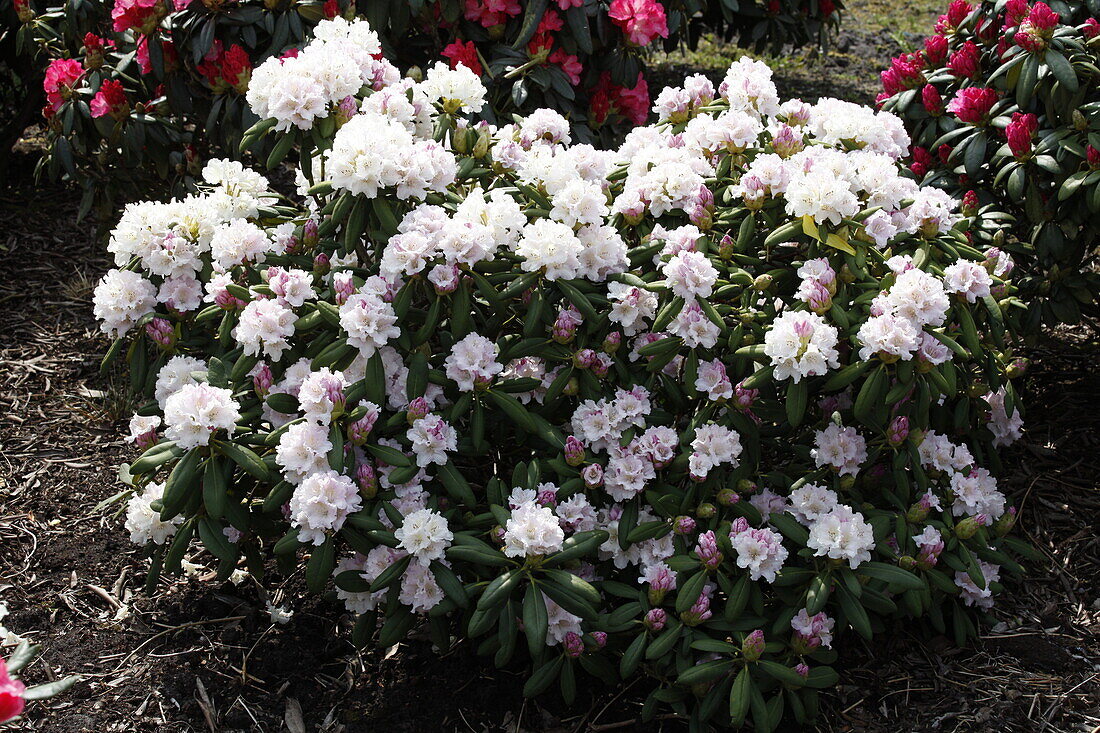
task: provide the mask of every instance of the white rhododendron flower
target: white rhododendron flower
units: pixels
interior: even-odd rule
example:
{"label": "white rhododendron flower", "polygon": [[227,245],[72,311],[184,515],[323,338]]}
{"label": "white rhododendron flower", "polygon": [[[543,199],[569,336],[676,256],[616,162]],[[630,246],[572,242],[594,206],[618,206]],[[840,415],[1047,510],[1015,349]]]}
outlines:
{"label": "white rhododendron flower", "polygon": [[186,449],[208,445],[212,434],[219,430],[227,430],[231,437],[237,422],[241,417],[238,404],[234,401],[230,390],[203,384],[189,384],[183,386],[166,400],[164,408],[165,437],[176,442],[179,447]]}
{"label": "white rhododendron flower", "polygon": [[822,516],[810,525],[807,546],[815,551],[815,555],[847,561],[851,569],[855,569],[862,563],[871,559],[870,551],[875,543],[871,525],[864,520],[862,514],[853,511],[847,505],[838,505],[830,512]]}
{"label": "white rhododendron flower", "polygon": [[838,341],[838,330],[819,315],[813,313],[786,311],[775,320],[771,329],[765,334],[764,351],[775,368],[775,379],[791,379],[796,383],[805,377],[823,375],[830,369],[839,367],[839,354],[836,348]]}
{"label": "white rhododendron flower", "polygon": [[140,493],[135,493],[128,502],[126,512],[125,528],[129,531],[131,542],[142,546],[151,542],[158,545],[164,545],[175,533],[178,527],[185,519],[180,515],[168,521],[161,521],[160,512],[151,509],[151,503],[162,499],[165,483],[151,483]]}
{"label": "white rhododendron flower", "polygon": [[445,362],[445,368],[447,377],[457,382],[461,391],[472,391],[478,386],[486,386],[494,377],[502,372],[504,367],[496,358],[499,353],[499,346],[487,338],[478,334],[470,334],[455,344]]}
{"label": "white rhododendron flower", "polygon": [[96,286],[93,297],[95,315],[101,322],[100,327],[103,332],[117,338],[129,331],[143,317],[153,312],[157,302],[157,290],[153,284],[136,272],[113,269],[106,274]]}
{"label": "white rhododendron flower", "polygon": [[278,362],[289,345],[289,339],[294,333],[294,325],[297,319],[293,311],[275,300],[253,300],[246,305],[233,332],[233,337],[244,347],[245,353],[252,355],[264,355]]}
{"label": "white rhododendron flower", "polygon": [[538,556],[547,555],[560,550],[565,537],[559,522],[552,509],[529,501],[514,509],[504,528],[504,554],[510,557]]}
{"label": "white rhododendron flower", "polygon": [[320,546],[324,541],[327,531],[340,530],[348,515],[361,509],[361,499],[356,484],[349,478],[330,470],[309,474],[295,489],[288,505],[293,526],[299,529],[299,540]]}
{"label": "white rhododendron flower", "polygon": [[420,509],[406,515],[402,523],[394,532],[400,548],[415,556],[418,561],[426,565],[433,561],[443,559],[446,548],[450,545],[453,535],[449,529],[447,521],[440,513],[427,509]]}

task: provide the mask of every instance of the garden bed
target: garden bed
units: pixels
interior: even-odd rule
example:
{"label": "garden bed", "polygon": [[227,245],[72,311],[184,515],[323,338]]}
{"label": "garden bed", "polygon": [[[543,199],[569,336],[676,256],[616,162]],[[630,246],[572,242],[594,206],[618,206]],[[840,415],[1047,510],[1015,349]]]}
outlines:
{"label": "garden bed", "polygon": [[[318,599],[298,606],[288,625],[271,624],[267,601],[254,584],[216,584],[199,555],[193,577],[172,584],[162,580],[152,596],[142,590],[145,566],[111,509],[94,511],[94,504],[118,492],[115,468],[127,453],[119,436],[132,410],[122,388],[99,375],[99,359],[108,344],[91,317],[91,287],[108,265],[88,225],[74,222],[79,193],[37,186],[26,173],[12,175],[0,201],[6,236],[0,243],[0,301],[6,310],[0,332],[0,554],[8,628],[44,644],[46,653],[27,675],[31,682],[79,672],[86,679],[68,694],[30,708],[21,729],[46,731],[321,730],[607,730],[680,729],[680,722],[666,719],[646,728],[633,723],[645,683],[629,686],[620,694],[588,688],[569,709],[553,697],[525,702],[521,676],[492,670],[461,645],[440,660],[424,641],[356,654],[345,633],[332,634],[342,607]],[[959,649],[942,637],[925,642],[915,630],[902,628],[869,646],[850,636],[844,642],[855,646],[839,689],[827,695],[821,730],[1088,730],[1100,724],[1096,701],[1100,691],[1100,497],[1095,478],[1100,472],[1100,390],[1092,376],[1100,366],[1095,329],[1065,329],[1034,351],[1026,382],[1028,434],[1007,454],[1004,484],[1015,496],[1031,541],[1050,559],[1050,568],[1034,568],[1034,579],[1003,594],[994,612],[1000,621],[975,648]],[[811,98],[832,95],[867,103],[876,89],[874,73],[898,47],[871,24],[852,22],[833,53],[813,65],[794,59],[781,66],[782,92]],[[667,60],[676,72],[707,66],[706,53],[721,56],[721,48]],[[886,25],[890,11],[860,7]],[[300,577],[285,579],[288,595],[296,598]],[[12,171],[32,169],[30,157],[13,161]]]}

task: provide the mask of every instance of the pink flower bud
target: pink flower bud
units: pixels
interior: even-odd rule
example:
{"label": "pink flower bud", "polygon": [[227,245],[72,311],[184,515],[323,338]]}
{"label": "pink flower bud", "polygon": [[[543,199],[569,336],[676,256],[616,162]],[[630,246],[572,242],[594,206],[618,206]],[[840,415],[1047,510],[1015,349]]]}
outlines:
{"label": "pink flower bud", "polygon": [[575,467],[581,465],[585,459],[585,449],[583,444],[574,436],[568,436],[565,443],[564,452],[566,463],[571,466]]}
{"label": "pink flower bud", "polygon": [[744,532],[749,531],[750,525],[747,519],[743,517],[738,517],[731,523],[730,534],[729,532],[731,538],[736,536]]}
{"label": "pink flower bud", "polygon": [[538,504],[552,508],[557,506],[557,494],[555,489],[543,489],[537,492],[536,500]]}
{"label": "pink flower bud", "polygon": [[705,588],[704,591],[694,603],[690,609],[679,616],[684,624],[690,626],[696,626],[708,620],[712,617],[712,612],[710,609],[710,599],[708,591]]}
{"label": "pink flower bud", "polygon": [[335,120],[338,128],[353,118],[358,112],[358,103],[355,97],[349,95],[342,100],[335,111]]}
{"label": "pink flower bud", "polygon": [[728,233],[723,235],[719,245],[719,257],[724,260],[728,260],[732,258],[735,250],[735,241]]}
{"label": "pink flower bud", "polygon": [[699,535],[696,548],[696,552],[699,556],[705,568],[712,570],[716,569],[721,563],[724,558],[718,547],[715,535],[713,531],[707,531]]}
{"label": "pink flower bud", "polygon": [[808,678],[810,671],[809,666],[804,663],[800,663],[794,667],[795,672],[804,679]]}
{"label": "pink flower bud", "polygon": [[955,524],[955,533],[958,538],[963,539],[969,539],[973,537],[984,522],[979,518],[983,515],[968,517]]}
{"label": "pink flower bud", "polygon": [[318,253],[314,259],[313,267],[313,271],[316,276],[321,277],[327,274],[331,269],[330,258],[324,253]]}
{"label": "pink flower bud", "polygon": [[607,335],[602,343],[601,347],[605,353],[612,355],[617,352],[621,345],[622,341],[622,333],[618,331],[613,331],[607,334]]}
{"label": "pink flower bud", "polygon": [[428,415],[431,411],[431,406],[427,400],[423,397],[417,397],[411,401],[407,407],[406,418],[410,424]]}
{"label": "pink flower bud", "polygon": [[559,312],[554,324],[552,331],[552,336],[555,341],[559,343],[564,344],[571,342],[575,336],[577,328],[583,322],[583,318],[580,313],[572,305],[570,307]]}
{"label": "pink flower bud", "polygon": [[742,411],[746,411],[750,409],[759,395],[759,390],[751,388],[747,388],[743,386],[743,381],[735,386],[734,403],[737,408]]}
{"label": "pink flower bud", "polygon": [[580,657],[584,651],[584,644],[581,636],[574,632],[567,632],[563,645],[568,656],[574,658]]}
{"label": "pink flower bud", "polygon": [[783,158],[788,158],[799,152],[805,147],[801,135],[788,125],[782,125],[773,139],[773,147],[776,153]]}
{"label": "pink flower bud", "polygon": [[685,515],[679,515],[673,521],[673,529],[674,533],[682,536],[691,534],[695,531],[696,523],[692,517]]}
{"label": "pink flower bud", "polygon": [[582,349],[574,353],[573,360],[574,366],[579,369],[587,369],[593,366],[596,360],[596,353],[591,349]]}
{"label": "pink flower bud", "polygon": [[372,499],[377,495],[378,487],[378,481],[375,469],[368,463],[360,463],[356,470],[356,482],[364,498],[368,499]]}
{"label": "pink flower bud", "polygon": [[661,608],[654,608],[646,613],[644,620],[644,624],[646,628],[655,633],[662,631],[666,625],[667,619],[667,614],[665,610]]}
{"label": "pink flower bud", "polygon": [[760,659],[763,654],[765,645],[764,634],[762,630],[758,629],[748,634],[745,639],[742,646],[742,655],[749,661],[756,661]]}
{"label": "pink flower bud", "polygon": [[890,444],[895,447],[899,446],[907,440],[909,433],[909,419],[905,416],[897,416],[891,423],[887,432],[887,438]]}
{"label": "pink flower bud", "polygon": [[926,84],[922,90],[921,96],[923,105],[928,113],[932,116],[938,116],[943,114],[944,110],[944,103],[941,95],[937,88],[930,84]]}
{"label": "pink flower bud", "polygon": [[308,250],[316,246],[319,240],[319,225],[316,219],[311,218],[306,221],[303,227],[302,245]]}
{"label": "pink flower bud", "polygon": [[274,377],[270,367],[266,362],[260,362],[254,369],[252,374],[254,391],[259,398],[263,399],[269,394],[274,382]]}
{"label": "pink flower bud", "polygon": [[1014,157],[1021,158],[1030,154],[1032,150],[1032,138],[1038,128],[1038,121],[1036,115],[1030,113],[1022,114],[1017,112],[1013,114],[1010,122],[1006,128],[1005,132],[1009,147]]}
{"label": "pink flower bud", "polygon": [[175,342],[176,338],[174,327],[167,319],[156,317],[145,326],[146,333],[150,340],[157,344],[160,348],[167,350],[171,349]]}
{"label": "pink flower bud", "polygon": [[948,41],[946,37],[942,35],[934,35],[925,39],[924,46],[924,57],[930,67],[935,67],[940,65],[946,60],[948,51]]}

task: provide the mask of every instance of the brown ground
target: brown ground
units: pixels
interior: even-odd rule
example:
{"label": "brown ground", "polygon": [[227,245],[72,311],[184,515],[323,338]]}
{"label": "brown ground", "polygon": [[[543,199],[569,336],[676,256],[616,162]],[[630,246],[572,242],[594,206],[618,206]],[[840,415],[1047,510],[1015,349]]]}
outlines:
{"label": "brown ground", "polygon": [[[162,582],[151,597],[142,590],[145,562],[127,539],[114,509],[92,509],[117,491],[115,467],[127,452],[120,440],[129,411],[124,390],[98,375],[99,358],[107,346],[90,315],[91,288],[108,264],[87,226],[74,223],[78,195],[64,188],[35,186],[26,174],[14,174],[0,193],[0,532],[0,597],[11,609],[6,626],[45,645],[44,656],[26,674],[34,683],[78,672],[86,679],[64,696],[31,707],[17,730],[104,733],[136,731],[526,731],[681,730],[678,720],[637,726],[640,683],[617,697],[603,687],[583,691],[571,709],[553,697],[524,702],[516,671],[494,671],[462,646],[438,659],[425,642],[404,644],[386,658],[380,651],[354,652],[339,605],[323,599],[297,603],[291,624],[273,627],[265,610],[266,598],[255,585],[219,585],[196,577],[173,584]],[[1080,327],[1057,334],[1029,355],[1035,360],[1025,382],[1028,435],[1006,458],[1005,482],[1023,507],[1019,528],[1049,559],[1049,567],[1034,567],[1032,579],[1005,592],[981,643],[964,650],[905,626],[871,646],[849,636],[844,684],[828,696],[819,731],[1100,731],[1100,392],[1100,349],[1095,328]],[[796,63],[780,68],[784,92],[868,100],[876,87],[867,78],[898,45],[850,32],[822,67]],[[887,11],[865,2],[857,9],[872,19]],[[12,171],[30,170],[30,160],[16,159]],[[297,578],[289,578],[288,597],[296,597]],[[851,76],[839,70],[858,65]]]}

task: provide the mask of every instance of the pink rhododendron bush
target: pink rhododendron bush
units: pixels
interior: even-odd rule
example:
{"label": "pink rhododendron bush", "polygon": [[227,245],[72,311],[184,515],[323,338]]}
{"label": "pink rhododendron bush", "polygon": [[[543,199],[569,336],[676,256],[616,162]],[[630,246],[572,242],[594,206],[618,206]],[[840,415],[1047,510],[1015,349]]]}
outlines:
{"label": "pink rhododendron bush", "polygon": [[564,117],[543,109],[500,128],[465,121],[484,103],[485,89],[469,70],[432,67],[421,82],[395,81],[372,91],[370,31],[362,24],[323,23],[303,56],[329,60],[333,80],[364,88],[349,115],[342,91],[302,99],[277,60],[255,70],[248,100],[262,121],[245,139],[301,148],[298,194],[275,194],[262,175],[227,160],[207,164],[202,191],[181,200],[129,205],[110,240],[116,263],[95,288],[95,310],[146,402],[130,423],[135,458],[121,473],[132,489],[125,520],[133,541],[148,546],[155,573],[177,571],[185,554],[200,542],[225,576],[302,568],[310,591],[331,593],[358,617],[356,641],[391,645],[425,625],[440,649],[467,638],[496,665],[529,668],[528,695],[556,688],[570,701],[587,674],[616,685],[642,674],[654,682],[644,714],[665,706],[697,722],[774,729],[786,714],[801,722],[815,716],[819,691],[838,680],[831,666],[852,637],[885,632],[900,620],[966,638],[1028,548],[1008,535],[1016,515],[996,479],[997,450],[1021,435],[1018,399],[1008,376],[1013,355],[1002,325],[998,264],[968,244],[966,219],[946,193],[917,185],[898,163],[910,144],[898,118],[837,100],[779,102],[767,66],[742,58],[717,89],[700,76],[657,95],[655,125],[637,128],[612,152],[574,143]]}
{"label": "pink rhododendron bush", "polygon": [[897,58],[883,75],[883,107],[901,116],[913,138],[911,170],[927,183],[939,186],[979,208],[991,225],[978,233],[979,242],[997,244],[1015,257],[1020,270],[1013,275],[1026,300],[1010,310],[1012,325],[1035,336],[1042,324],[1070,323],[1099,314],[1100,278],[1095,269],[1100,200],[1100,22],[1094,16],[1100,7],[1092,3],[1047,3],[1018,0],[972,3],[954,0],[920,50]]}

